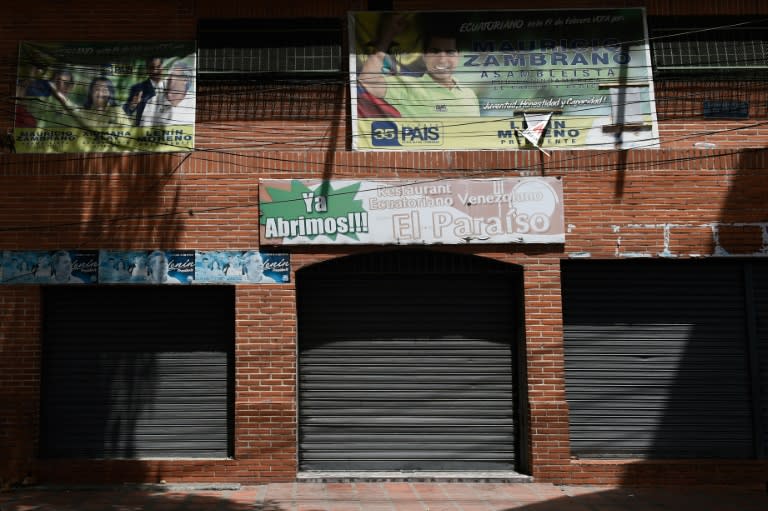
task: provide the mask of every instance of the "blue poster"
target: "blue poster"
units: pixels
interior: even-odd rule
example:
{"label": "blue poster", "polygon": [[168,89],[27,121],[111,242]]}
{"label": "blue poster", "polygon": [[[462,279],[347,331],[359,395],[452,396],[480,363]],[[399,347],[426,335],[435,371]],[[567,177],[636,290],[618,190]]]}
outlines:
{"label": "blue poster", "polygon": [[71,284],[92,284],[97,282],[98,256],[98,251],[59,250],[49,251],[3,251],[0,263],[0,284],[50,284],[54,285]]}
{"label": "blue poster", "polygon": [[290,282],[290,260],[287,254],[262,253],[254,250],[238,251],[197,251],[195,262],[195,281],[199,283],[251,283],[255,284],[270,283],[285,283]]}
{"label": "blue poster", "polygon": [[29,250],[21,251],[8,250],[0,252],[0,285],[35,284],[41,285],[58,284],[190,284],[194,283],[241,284],[290,283],[290,256],[286,254],[264,253],[254,250],[197,251],[193,250],[93,250],[88,251],[68,250]]}
{"label": "blue poster", "polygon": [[190,250],[172,250],[168,251],[158,250],[129,251],[101,250],[99,256],[99,283],[151,284],[190,284],[194,280],[195,274],[194,264],[195,258],[195,252]]}

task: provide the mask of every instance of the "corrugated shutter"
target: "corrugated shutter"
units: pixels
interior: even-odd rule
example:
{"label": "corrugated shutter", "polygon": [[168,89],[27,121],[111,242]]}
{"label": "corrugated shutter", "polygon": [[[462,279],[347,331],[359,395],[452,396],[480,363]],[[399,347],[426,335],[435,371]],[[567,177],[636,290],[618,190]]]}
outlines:
{"label": "corrugated shutter", "polygon": [[231,287],[170,287],[49,287],[44,290],[44,333],[43,338],[41,451],[43,457],[106,458],[191,457],[199,458],[226,457],[231,453],[232,360],[234,341],[234,295]]}
{"label": "corrugated shutter", "polygon": [[310,268],[297,277],[299,307],[300,469],[307,470],[509,470],[515,467],[517,436],[514,353],[512,346],[517,283],[508,266],[503,273],[466,271],[474,263],[467,257],[404,252],[345,259]]}
{"label": "corrugated shutter", "polygon": [[752,271],[754,286],[755,315],[758,359],[759,387],[760,430],[757,438],[762,448],[762,457],[768,457],[768,264],[762,263],[749,263]]}
{"label": "corrugated shutter", "polygon": [[753,456],[748,345],[745,311],[744,279],[741,263],[717,261],[618,261],[604,262],[568,261],[563,264],[563,295],[567,398],[570,408],[571,454],[583,457],[641,457],[664,458],[702,457],[747,458]]}

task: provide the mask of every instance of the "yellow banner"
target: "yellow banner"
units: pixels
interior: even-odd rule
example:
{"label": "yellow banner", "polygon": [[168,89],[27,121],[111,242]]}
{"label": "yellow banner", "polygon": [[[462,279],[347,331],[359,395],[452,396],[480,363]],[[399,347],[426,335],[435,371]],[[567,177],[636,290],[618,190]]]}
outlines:
{"label": "yellow banner", "polygon": [[87,41],[43,42],[25,41],[20,43],[15,100],[14,138],[17,153],[158,152],[189,151],[194,148],[196,101],[196,54],[194,41]]}
{"label": "yellow banner", "polygon": [[[432,120],[396,118],[366,119],[357,119],[357,132],[356,147],[361,150],[483,150],[536,149],[522,134],[527,126],[524,117],[520,114],[508,118],[484,117],[474,119],[460,118],[443,118]],[[546,149],[590,149],[613,148],[618,141],[625,147],[653,147],[658,141],[651,128],[652,120],[651,115],[647,115],[635,126],[623,126],[619,129],[602,118],[552,115],[539,147]]]}
{"label": "yellow banner", "polygon": [[164,128],[148,127],[117,127],[85,130],[74,128],[41,129],[23,128],[15,128],[14,133],[17,153],[69,153],[92,152],[135,152],[139,151],[168,152],[188,151],[194,148],[194,125],[177,125]]}

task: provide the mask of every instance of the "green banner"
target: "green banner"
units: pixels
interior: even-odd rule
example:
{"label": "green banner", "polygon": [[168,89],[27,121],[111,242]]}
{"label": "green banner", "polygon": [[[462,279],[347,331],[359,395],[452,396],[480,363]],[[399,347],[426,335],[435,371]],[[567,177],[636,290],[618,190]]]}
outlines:
{"label": "green banner", "polygon": [[188,151],[194,148],[196,99],[196,55],[194,42],[22,42],[20,46],[14,132],[16,152],[23,153],[157,152]]}

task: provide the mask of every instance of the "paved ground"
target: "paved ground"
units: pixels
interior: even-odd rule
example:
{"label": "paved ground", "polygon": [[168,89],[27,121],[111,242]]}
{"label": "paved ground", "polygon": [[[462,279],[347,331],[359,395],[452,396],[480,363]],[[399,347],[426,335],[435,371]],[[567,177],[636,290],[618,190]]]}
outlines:
{"label": "paved ground", "polygon": [[700,487],[634,488],[620,488],[585,486],[558,486],[542,483],[403,482],[359,482],[325,483],[297,482],[293,483],[276,483],[254,486],[232,486],[213,489],[192,485],[103,487],[85,488],[26,488],[0,493],[0,511],[180,511],[203,510],[228,511],[489,511],[561,511],[768,511],[768,494],[765,488]]}

